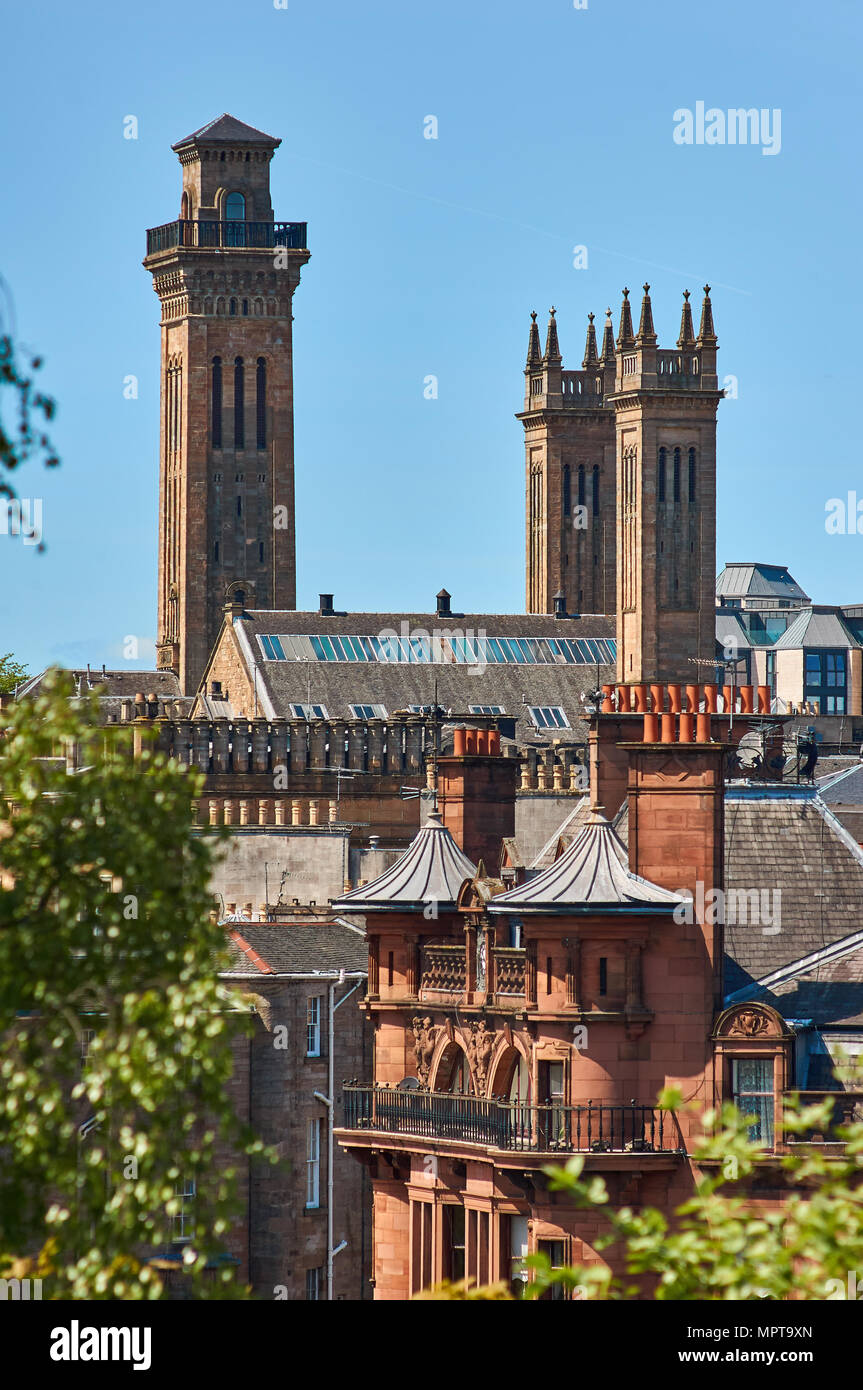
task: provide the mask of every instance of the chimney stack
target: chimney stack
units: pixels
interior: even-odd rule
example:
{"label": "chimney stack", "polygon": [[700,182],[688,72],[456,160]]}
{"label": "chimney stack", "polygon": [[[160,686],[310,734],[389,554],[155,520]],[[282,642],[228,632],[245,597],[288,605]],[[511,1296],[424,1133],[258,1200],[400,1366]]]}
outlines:
{"label": "chimney stack", "polygon": [[331,593],[321,593],[319,596],[319,614],[322,616],[332,616],[334,612],[334,595]]}

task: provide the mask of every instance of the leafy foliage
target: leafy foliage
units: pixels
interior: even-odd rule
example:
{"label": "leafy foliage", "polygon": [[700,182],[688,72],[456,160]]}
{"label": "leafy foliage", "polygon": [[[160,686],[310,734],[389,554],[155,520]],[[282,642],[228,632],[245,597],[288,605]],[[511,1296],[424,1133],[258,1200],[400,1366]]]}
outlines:
{"label": "leafy foliage", "polygon": [[14,691],[17,686],[29,678],[29,673],[26,667],[15,660],[12,653],[0,654],[0,694],[5,694]]}
{"label": "leafy foliage", "polygon": [[[210,920],[212,839],[191,834],[190,799],[200,790],[197,773],[150,753],[136,760],[110,740],[127,731],[99,728],[92,698],[73,700],[67,679],[54,674],[38,701],[15,704],[0,751],[0,786],[7,819],[0,824],[0,1229],[0,1276],[30,1257],[51,1298],[158,1298],[163,1284],[147,1260],[154,1249],[181,1248],[191,1287],[202,1296],[239,1295],[229,1264],[211,1281],[202,1272],[222,1255],[235,1205],[235,1169],[227,1153],[263,1154],[262,1146],[236,1122],[228,1097],[232,1040],[243,1020],[215,975],[224,943],[222,928]],[[176,1188],[194,1182],[197,1194],[184,1216],[187,1244],[170,1246],[182,1204]],[[68,776],[63,751],[74,740],[84,753],[82,771]]]}

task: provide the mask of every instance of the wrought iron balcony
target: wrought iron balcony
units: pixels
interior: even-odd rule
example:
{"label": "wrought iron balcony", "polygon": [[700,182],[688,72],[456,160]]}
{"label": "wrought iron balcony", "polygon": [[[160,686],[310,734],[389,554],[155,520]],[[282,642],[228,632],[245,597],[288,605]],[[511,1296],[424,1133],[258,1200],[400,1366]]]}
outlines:
{"label": "wrought iron balcony", "polygon": [[307,249],[307,223],[243,221],[179,220],[147,230],[147,255],[177,247],[204,248],[240,248],[263,249],[283,247],[293,249]]}
{"label": "wrought iron balcony", "polygon": [[508,1151],[537,1152],[667,1154],[685,1153],[685,1147],[675,1113],[634,1103],[627,1105],[531,1105],[455,1094],[349,1084],[344,1087],[344,1128],[356,1131],[372,1131],[462,1141]]}

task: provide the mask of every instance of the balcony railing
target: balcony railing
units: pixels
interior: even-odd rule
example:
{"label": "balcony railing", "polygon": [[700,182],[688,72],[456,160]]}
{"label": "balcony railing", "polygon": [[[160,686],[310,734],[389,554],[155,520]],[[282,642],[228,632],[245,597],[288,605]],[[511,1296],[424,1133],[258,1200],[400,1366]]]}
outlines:
{"label": "balcony railing", "polygon": [[685,1153],[685,1148],[677,1120],[673,1112],[633,1103],[626,1105],[533,1105],[455,1094],[349,1084],[344,1087],[344,1128],[357,1131],[381,1131],[427,1138],[452,1139],[510,1151],[602,1153]]}
{"label": "balcony railing", "polygon": [[147,230],[147,255],[180,246],[194,248],[243,248],[262,249],[282,247],[305,250],[307,243],[307,224],[290,222],[179,220]]}
{"label": "balcony railing", "polygon": [[785,1134],[783,1144],[785,1148],[799,1144],[810,1144],[842,1147],[842,1141],[835,1133],[835,1129],[863,1121],[863,1090],[820,1091],[795,1091],[788,1094],[795,1096],[803,1106],[812,1106],[828,1100],[832,1102],[832,1113],[827,1125],[822,1128],[812,1128]]}
{"label": "balcony railing", "polygon": [[478,951],[475,935],[471,934],[466,942],[452,943],[443,942],[427,943],[421,947],[419,993],[421,1000],[428,1000],[431,995],[444,994],[451,1003],[454,996],[463,996],[467,990],[469,970],[473,982],[471,988],[494,996],[498,1001],[523,999],[525,995],[526,953],[524,949],[498,946],[487,939],[485,955]]}

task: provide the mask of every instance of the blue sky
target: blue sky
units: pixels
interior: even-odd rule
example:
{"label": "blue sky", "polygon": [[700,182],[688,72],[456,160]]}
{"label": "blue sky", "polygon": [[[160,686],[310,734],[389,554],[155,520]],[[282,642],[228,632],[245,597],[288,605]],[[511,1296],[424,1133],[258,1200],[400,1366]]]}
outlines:
{"label": "blue sky", "polygon": [[[728,0],[722,5],[596,0],[577,11],[571,0],[367,0],[290,0],[282,11],[269,0],[153,0],[146,6],[48,3],[6,9],[0,118],[4,132],[0,271],[12,292],[18,336],[46,357],[42,383],[60,403],[55,433],[63,468],[19,473],[20,494],[42,498],[46,554],[0,535],[1,645],[37,669],[49,661],[120,665],[125,636],[155,637],[159,362],[158,304],[141,262],[145,229],[177,216],[180,172],[170,144],[224,111],[283,139],[271,168],[276,218],[308,221],[311,258],[294,302],[299,607],[309,608],[325,590],[347,609],[429,611],[442,584],[462,611],[519,611],[524,605],[523,439],[519,422],[529,311],[557,305],[564,366],[580,366],[587,310],[618,309],[621,288],[650,280],[659,345],[674,345],[682,290],[712,283],[721,373],[737,377],[738,397],[720,406],[718,559],[785,562],[816,602],[863,601],[863,535],[827,535],[825,502],[863,487],[856,419],[861,324],[858,58],[863,27],[858,0]],[[772,157],[756,147],[675,144],[674,111],[706,107],[781,109],[781,151]],[[438,140],[422,138],[425,116],[438,117]],[[575,245],[588,247],[588,269],[573,269]],[[139,139],[123,139],[125,116],[137,116]],[[424,377],[438,376],[438,400],[424,399]],[[122,395],[127,374],[139,378],[138,400]]]}

